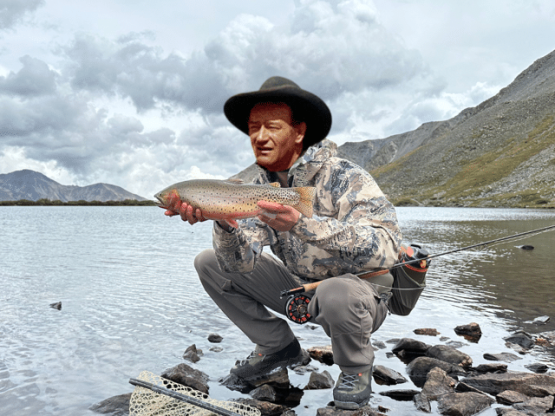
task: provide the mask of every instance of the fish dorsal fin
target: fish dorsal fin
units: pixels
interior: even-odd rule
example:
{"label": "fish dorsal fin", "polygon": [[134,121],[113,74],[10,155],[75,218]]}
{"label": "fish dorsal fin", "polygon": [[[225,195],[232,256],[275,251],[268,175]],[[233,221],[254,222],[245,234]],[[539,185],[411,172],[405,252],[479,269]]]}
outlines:
{"label": "fish dorsal fin", "polygon": [[281,188],[281,186],[279,182],[273,182],[269,184],[271,186],[277,188]]}
{"label": "fish dorsal fin", "polygon": [[231,183],[238,184],[242,184],[245,182],[241,179],[237,178],[229,178],[231,179],[227,179],[226,181]]}

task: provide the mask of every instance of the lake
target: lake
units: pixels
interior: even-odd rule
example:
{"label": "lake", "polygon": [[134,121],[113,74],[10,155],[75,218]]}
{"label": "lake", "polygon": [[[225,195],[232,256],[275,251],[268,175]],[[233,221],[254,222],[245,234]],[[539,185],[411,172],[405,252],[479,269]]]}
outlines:
{"label": "lake", "polygon": [[[228,374],[236,359],[246,358],[253,346],[227,319],[204,292],[193,269],[193,259],[198,252],[211,246],[211,222],[190,226],[177,218],[167,218],[158,207],[0,207],[0,413],[19,416],[60,415],[94,415],[88,407],[109,397],[132,391],[128,380],[147,370],[157,374],[182,362],[183,351],[193,343],[204,352],[204,357],[192,366],[210,375],[210,396],[220,400],[246,396],[219,385],[218,380]],[[393,338],[410,337],[432,344],[444,344],[438,337],[415,335],[412,330],[423,327],[435,328],[445,337],[466,343],[460,350],[474,357],[474,366],[485,362],[483,353],[511,352],[501,339],[520,327],[533,334],[555,330],[555,274],[553,266],[555,232],[546,232],[523,239],[442,256],[434,259],[427,277],[428,285],[415,309],[408,317],[390,315],[372,339],[385,342]],[[396,209],[406,241],[422,244],[433,254],[555,224],[555,212],[546,210],[436,208],[402,208]],[[392,408],[392,414],[410,414],[415,411],[412,402],[397,402],[376,393],[389,389],[411,389],[415,386],[410,382],[397,386],[375,386],[371,405]],[[331,390],[305,391],[299,406],[295,407],[296,415],[314,415],[332,399]],[[291,323],[304,348],[330,344],[322,329],[311,325],[299,326]],[[510,370],[527,371],[523,366],[535,361],[552,365],[553,355],[538,348],[509,365]],[[453,327],[478,322],[484,334],[479,343],[469,343],[454,333]],[[405,374],[405,366],[396,357],[388,358],[391,343],[376,353],[376,362]],[[301,388],[308,382],[308,375],[300,376],[290,371],[291,383]],[[319,371],[328,370],[336,380],[340,369],[313,361]],[[542,326],[531,324],[533,319],[547,314],[553,320]],[[209,333],[219,333],[224,339],[219,345],[207,341]],[[536,248],[528,252],[519,247],[525,243]],[[62,310],[53,309],[49,305],[61,301]],[[208,351],[214,344],[224,349],[220,352]],[[482,414],[495,415],[493,407]]]}

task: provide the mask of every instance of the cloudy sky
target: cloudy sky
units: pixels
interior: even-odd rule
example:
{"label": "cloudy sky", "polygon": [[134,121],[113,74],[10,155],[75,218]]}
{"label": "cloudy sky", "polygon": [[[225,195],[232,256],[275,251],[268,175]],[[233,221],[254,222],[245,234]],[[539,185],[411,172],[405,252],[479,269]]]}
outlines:
{"label": "cloudy sky", "polygon": [[468,0],[464,2],[441,0],[242,0],[236,3],[225,0],[93,0],[0,0],[0,174],[22,169],[35,169],[63,184],[87,185],[98,182],[112,183],[145,197],[174,182],[199,177],[225,178],[243,169],[254,161],[247,137],[232,127],[221,113],[224,101],[233,94],[258,89],[265,79],[275,74],[287,77],[323,98],[331,108],[334,120],[330,138],[339,143],[381,138],[411,130],[426,122],[446,119],[496,94],[534,61],[555,49],[555,3],[551,0]]}

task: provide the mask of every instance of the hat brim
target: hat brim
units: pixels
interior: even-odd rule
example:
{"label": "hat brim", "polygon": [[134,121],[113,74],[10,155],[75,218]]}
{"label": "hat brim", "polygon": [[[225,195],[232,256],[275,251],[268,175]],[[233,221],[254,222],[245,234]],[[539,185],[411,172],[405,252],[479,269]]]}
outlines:
{"label": "hat brim", "polygon": [[230,122],[241,131],[248,135],[248,121],[251,109],[257,104],[266,102],[273,103],[282,102],[290,106],[297,121],[306,122],[307,126],[307,130],[304,139],[304,144],[305,148],[314,144],[324,139],[331,129],[332,119],[331,113],[325,102],[315,95],[302,89],[287,85],[275,88],[266,89],[247,93],[238,94],[228,99],[224,105],[224,113]]}

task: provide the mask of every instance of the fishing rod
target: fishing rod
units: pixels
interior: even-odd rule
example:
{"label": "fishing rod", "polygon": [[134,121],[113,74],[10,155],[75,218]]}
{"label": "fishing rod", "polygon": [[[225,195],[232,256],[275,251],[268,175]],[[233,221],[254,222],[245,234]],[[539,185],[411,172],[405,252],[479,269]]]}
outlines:
{"label": "fishing rod", "polygon": [[[425,275],[430,264],[431,259],[442,256],[496,243],[510,240],[532,234],[536,234],[550,230],[555,229],[555,225],[551,225],[546,227],[496,239],[432,255],[419,246],[413,245],[407,249],[403,249],[400,257],[401,261],[389,268],[375,271],[356,274],[360,279],[366,279],[386,274],[396,269],[403,268],[416,283],[415,288],[397,287],[396,290],[423,290]],[[289,296],[286,306],[286,316],[292,321],[303,324],[310,320],[310,314],[308,314],[308,305],[310,298],[302,295],[294,296],[297,294],[308,292],[316,289],[323,280],[306,284],[296,288],[280,291],[280,298]],[[419,294],[415,297],[414,304],[418,298]],[[419,283],[423,286],[418,287]]]}

